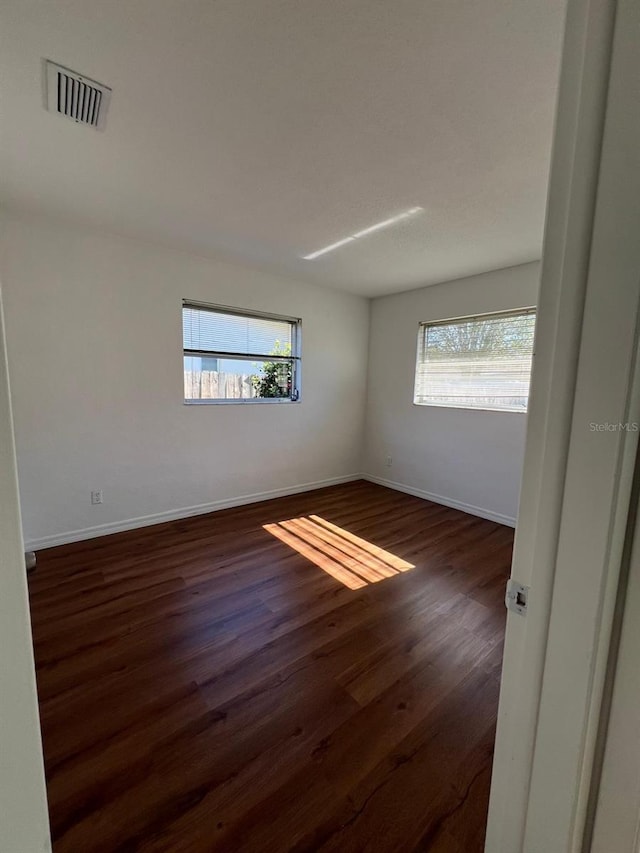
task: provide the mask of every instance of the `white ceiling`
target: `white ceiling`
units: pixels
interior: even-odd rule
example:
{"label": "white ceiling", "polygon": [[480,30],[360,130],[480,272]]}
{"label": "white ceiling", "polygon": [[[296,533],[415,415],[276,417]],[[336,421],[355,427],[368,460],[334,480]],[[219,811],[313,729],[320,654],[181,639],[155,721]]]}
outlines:
{"label": "white ceiling", "polygon": [[[206,255],[221,252],[254,265],[367,295],[389,293],[539,258],[564,10],[559,0],[2,0],[2,137],[0,145],[1,201],[10,206],[37,210]],[[50,58],[113,88],[105,132],[97,132],[45,111],[42,105],[41,58]],[[310,262],[299,257],[416,205],[425,213]]]}

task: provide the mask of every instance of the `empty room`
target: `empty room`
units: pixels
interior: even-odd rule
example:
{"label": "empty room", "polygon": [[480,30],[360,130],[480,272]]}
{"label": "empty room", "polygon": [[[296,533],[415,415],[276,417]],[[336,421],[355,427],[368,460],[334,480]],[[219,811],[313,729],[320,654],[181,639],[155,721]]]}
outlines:
{"label": "empty room", "polygon": [[[588,185],[568,179],[588,163],[568,137],[591,144],[595,187],[604,120],[579,123],[578,49],[599,31],[579,19],[588,4],[574,0],[563,53],[566,5],[547,0],[466,2],[342,0],[4,0],[2,11],[2,90],[0,283],[2,288],[2,560],[13,585],[2,592],[3,672],[15,679],[0,784],[8,830],[2,853],[144,853],[483,852],[506,853],[580,848],[510,841],[543,828],[544,757],[572,750],[553,707],[554,669],[574,645],[556,638],[551,598],[565,588],[542,573],[561,564],[542,554],[543,534],[590,489],[570,486],[572,412],[583,412],[586,459],[605,453],[605,420],[633,420],[621,386],[620,408],[580,409],[579,328],[592,303],[574,292],[571,333],[564,331],[560,242],[574,234],[561,218],[565,196]],[[606,583],[585,571],[583,602],[593,589],[593,613],[575,631],[600,623]],[[620,454],[633,429],[612,436]],[[608,657],[592,642],[589,661]],[[600,527],[574,523],[594,538]]]}

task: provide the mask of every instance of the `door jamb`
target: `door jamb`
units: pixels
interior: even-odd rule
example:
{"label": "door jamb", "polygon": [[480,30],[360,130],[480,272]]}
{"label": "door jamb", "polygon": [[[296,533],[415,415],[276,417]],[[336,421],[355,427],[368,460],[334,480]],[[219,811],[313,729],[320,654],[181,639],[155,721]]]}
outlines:
{"label": "door jamb", "polygon": [[529,415],[519,519],[515,542],[512,577],[531,587],[529,613],[525,619],[513,614],[508,615],[503,672],[486,843],[486,853],[512,853],[530,848],[531,830],[527,825],[536,742],[551,618],[571,436],[600,164],[616,8],[615,0],[569,0],[568,4],[552,157]]}

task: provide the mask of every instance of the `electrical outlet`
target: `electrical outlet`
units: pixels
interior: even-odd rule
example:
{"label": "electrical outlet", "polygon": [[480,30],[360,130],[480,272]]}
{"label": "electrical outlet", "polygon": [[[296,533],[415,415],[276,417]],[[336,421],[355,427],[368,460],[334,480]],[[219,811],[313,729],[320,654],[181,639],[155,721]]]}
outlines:
{"label": "electrical outlet", "polygon": [[91,491],[91,505],[98,505],[103,503],[103,494],[102,490]]}
{"label": "electrical outlet", "polygon": [[385,466],[388,467],[392,467],[392,457],[388,455],[385,459]]}

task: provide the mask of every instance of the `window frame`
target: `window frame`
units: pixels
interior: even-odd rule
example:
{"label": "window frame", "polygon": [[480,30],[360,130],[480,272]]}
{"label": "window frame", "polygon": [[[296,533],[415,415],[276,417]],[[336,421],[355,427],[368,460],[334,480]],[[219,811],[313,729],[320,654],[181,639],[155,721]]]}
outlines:
{"label": "window frame", "polygon": [[270,354],[223,352],[216,350],[197,350],[184,348],[184,330],[183,333],[183,374],[184,372],[184,358],[189,356],[214,358],[248,362],[265,361],[291,363],[292,369],[291,396],[283,397],[262,397],[233,399],[229,398],[217,399],[187,399],[184,395],[184,379],[183,383],[183,405],[187,406],[277,404],[301,403],[301,347],[302,319],[297,317],[210,303],[183,298],[181,309],[181,318],[183,318],[185,308],[193,308],[231,316],[280,321],[291,325],[291,356],[275,356]]}
{"label": "window frame", "polygon": [[[504,318],[534,314],[537,322],[537,306],[526,306],[521,308],[487,312],[478,314],[466,315],[431,321],[420,321],[418,327],[416,353],[414,370],[413,405],[420,408],[426,408],[455,409],[480,412],[492,412],[527,415],[529,405],[529,392],[527,396],[527,403],[526,408],[477,406],[450,403],[416,402],[418,368],[420,364],[421,338],[425,326],[429,328],[492,318]],[[535,352],[535,329],[534,338],[531,351],[532,365]]]}

